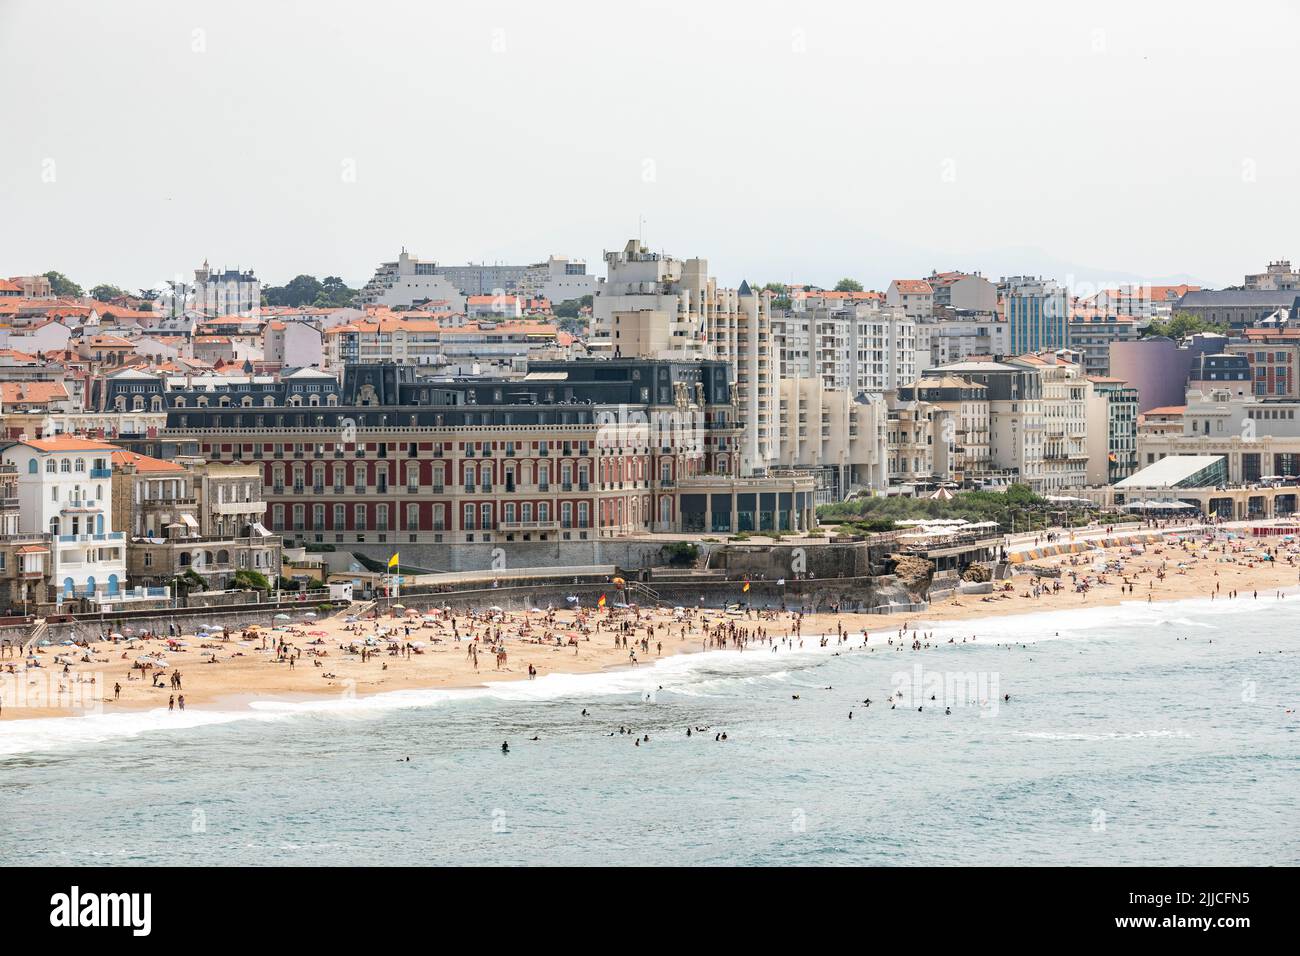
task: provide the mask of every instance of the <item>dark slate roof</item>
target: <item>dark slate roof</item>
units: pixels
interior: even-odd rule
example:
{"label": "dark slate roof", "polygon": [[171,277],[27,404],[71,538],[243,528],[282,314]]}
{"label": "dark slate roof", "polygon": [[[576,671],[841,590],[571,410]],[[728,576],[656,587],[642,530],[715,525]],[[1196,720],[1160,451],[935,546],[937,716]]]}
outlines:
{"label": "dark slate roof", "polygon": [[1267,308],[1294,307],[1298,298],[1295,290],[1222,290],[1218,291],[1202,290],[1185,293],[1177,302],[1175,309],[1185,307],[1256,307]]}

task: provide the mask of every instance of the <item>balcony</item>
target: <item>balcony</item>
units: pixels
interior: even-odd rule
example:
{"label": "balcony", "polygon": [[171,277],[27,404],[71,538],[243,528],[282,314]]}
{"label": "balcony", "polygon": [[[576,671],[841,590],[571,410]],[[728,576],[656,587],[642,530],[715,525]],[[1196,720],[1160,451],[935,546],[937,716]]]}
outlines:
{"label": "balcony", "polygon": [[91,479],[107,479],[112,477],[112,472],[111,468],[91,468],[89,473]]}
{"label": "balcony", "polygon": [[560,523],[557,519],[546,521],[502,521],[498,523],[498,530],[507,531],[558,530]]}

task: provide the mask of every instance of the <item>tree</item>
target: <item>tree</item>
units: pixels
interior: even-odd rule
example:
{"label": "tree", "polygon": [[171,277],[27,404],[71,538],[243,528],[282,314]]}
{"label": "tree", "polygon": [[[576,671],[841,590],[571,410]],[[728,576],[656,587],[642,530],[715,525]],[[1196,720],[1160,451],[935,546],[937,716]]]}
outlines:
{"label": "tree", "polygon": [[339,276],[328,276],[321,282],[321,288],[312,305],[319,308],[338,308],[348,306],[355,297],[357,290],[350,288]]}
{"label": "tree", "polygon": [[68,278],[64,274],[52,270],[43,275],[49,280],[53,294],[57,296],[80,297],[84,295],[82,287]]}
{"label": "tree", "polygon": [[284,286],[272,286],[265,289],[263,295],[266,304],[276,306],[298,307],[314,303],[324,288],[321,282],[312,276],[301,273]]}
{"label": "tree", "polygon": [[778,296],[785,296],[788,291],[787,285],[777,282],[767,282],[762,287],[762,291],[770,291],[774,293]]}
{"label": "tree", "polygon": [[576,299],[568,299],[553,307],[553,314],[558,318],[568,318],[575,319],[580,317],[582,308],[592,309],[593,296],[589,294]]}
{"label": "tree", "polygon": [[1142,333],[1143,337],[1158,336],[1165,336],[1177,341],[1189,335],[1206,332],[1222,334],[1229,334],[1228,326],[1209,322],[1191,313],[1182,312],[1165,321],[1154,319]]}
{"label": "tree", "polygon": [[269,591],[270,583],[266,576],[253,569],[244,568],[236,571],[233,577],[233,583],[239,588],[252,590]]}
{"label": "tree", "polygon": [[90,296],[97,301],[108,302],[115,298],[123,297],[127,294],[119,287],[109,284],[102,283],[93,287],[90,291]]}
{"label": "tree", "polygon": [[853,278],[841,278],[834,288],[834,291],[841,292],[859,292],[863,291],[863,285]]}

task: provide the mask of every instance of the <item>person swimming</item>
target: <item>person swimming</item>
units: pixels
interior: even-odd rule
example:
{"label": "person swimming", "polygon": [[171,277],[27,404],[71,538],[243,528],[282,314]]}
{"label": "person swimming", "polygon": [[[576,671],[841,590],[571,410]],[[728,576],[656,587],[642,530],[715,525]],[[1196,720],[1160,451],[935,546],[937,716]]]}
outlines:
{"label": "person swimming", "polygon": [[509,745],[507,741],[503,741],[501,748],[502,753],[509,753]]}

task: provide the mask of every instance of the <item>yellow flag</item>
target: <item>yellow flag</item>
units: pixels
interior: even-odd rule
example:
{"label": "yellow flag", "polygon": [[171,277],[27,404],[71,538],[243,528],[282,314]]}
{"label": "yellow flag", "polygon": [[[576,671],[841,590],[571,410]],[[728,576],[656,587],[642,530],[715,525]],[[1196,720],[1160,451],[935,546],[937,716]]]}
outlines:
{"label": "yellow flag", "polygon": [[399,553],[394,553],[390,558],[387,565],[388,569],[393,569],[398,567],[399,561]]}
{"label": "yellow flag", "polygon": [[750,589],[750,582],[746,581],[743,586],[742,591],[747,593]]}

